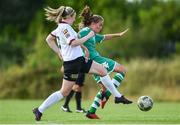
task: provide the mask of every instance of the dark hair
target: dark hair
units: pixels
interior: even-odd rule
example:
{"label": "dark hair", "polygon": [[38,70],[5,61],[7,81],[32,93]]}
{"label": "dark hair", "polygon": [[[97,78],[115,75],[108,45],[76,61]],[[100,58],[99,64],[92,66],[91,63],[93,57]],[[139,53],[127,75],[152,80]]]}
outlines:
{"label": "dark hair", "polygon": [[83,29],[81,28],[91,25],[92,21],[94,23],[98,23],[100,21],[104,21],[103,17],[99,15],[95,15],[93,14],[88,6],[85,6],[85,7],[82,11],[80,15],[80,17],[82,17],[81,23],[79,25],[79,29]]}

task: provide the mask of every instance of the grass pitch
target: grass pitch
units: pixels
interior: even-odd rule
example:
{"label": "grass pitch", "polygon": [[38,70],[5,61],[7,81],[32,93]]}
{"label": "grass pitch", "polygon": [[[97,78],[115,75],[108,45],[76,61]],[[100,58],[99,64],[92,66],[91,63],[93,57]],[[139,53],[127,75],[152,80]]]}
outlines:
{"label": "grass pitch", "polygon": [[[60,110],[60,106],[62,105],[64,101],[62,101],[45,111],[42,118],[42,121],[38,122],[37,123],[34,119],[34,115],[32,113],[32,109],[35,107],[39,106],[42,102],[44,100],[0,100],[0,124],[180,124],[180,103],[160,102],[162,103],[155,102],[153,107],[151,110],[147,112],[143,112],[139,110],[136,104],[136,102],[130,105],[116,104],[113,103],[113,100],[110,100],[107,104],[104,109],[98,109],[97,114],[101,119],[97,120],[94,120],[88,119],[81,113],[76,113],[75,110],[75,102],[73,99],[70,103],[70,107],[73,112],[74,113],[67,113]],[[93,100],[89,100],[87,101],[83,101],[83,107],[87,109],[90,105],[92,101]]]}

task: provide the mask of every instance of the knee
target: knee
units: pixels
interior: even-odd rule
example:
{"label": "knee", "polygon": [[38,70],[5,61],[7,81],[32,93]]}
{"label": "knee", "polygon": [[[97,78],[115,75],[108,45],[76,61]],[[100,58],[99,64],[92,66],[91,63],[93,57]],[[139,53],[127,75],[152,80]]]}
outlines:
{"label": "knee", "polygon": [[124,66],[118,66],[117,68],[117,72],[122,73],[125,75],[127,71]]}
{"label": "knee", "polygon": [[107,75],[107,71],[102,65],[99,71],[101,77],[102,77]]}
{"label": "knee", "polygon": [[74,90],[77,92],[81,92],[81,87],[79,87]]}
{"label": "knee", "polygon": [[65,97],[69,95],[69,92],[64,92],[63,95]]}
{"label": "knee", "polygon": [[69,95],[70,91],[60,90],[61,94],[62,92],[63,97],[65,97]]}
{"label": "knee", "polygon": [[79,85],[75,85],[74,84],[73,89],[75,92],[80,92],[81,91],[81,87]]}

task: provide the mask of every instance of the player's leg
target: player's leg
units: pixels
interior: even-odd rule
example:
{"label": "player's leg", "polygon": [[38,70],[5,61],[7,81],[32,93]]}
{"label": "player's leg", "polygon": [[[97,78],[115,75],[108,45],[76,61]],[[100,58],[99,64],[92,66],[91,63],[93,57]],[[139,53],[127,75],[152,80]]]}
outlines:
{"label": "player's leg", "polygon": [[74,84],[73,89],[75,92],[76,107],[76,112],[79,113],[85,113],[86,111],[82,108],[81,104],[82,100],[82,88],[84,84],[85,76],[85,74],[84,73],[80,73],[77,80],[75,86]]}
{"label": "player's leg", "polygon": [[120,98],[122,96],[114,86],[110,77],[107,73],[107,70],[103,67],[104,66],[100,64],[95,62],[94,60],[91,67],[91,68],[89,72],[90,73],[96,74],[102,76],[100,77],[101,81],[106,88],[114,95],[115,99],[115,103],[121,103],[123,102],[119,102],[117,101],[119,97]]}
{"label": "player's leg", "polygon": [[[90,107],[88,111],[87,112],[86,117],[90,118],[91,119],[99,119],[99,118],[96,114],[97,109],[100,105],[102,109],[103,108],[104,108],[105,105],[111,95],[111,92],[107,90],[103,87],[103,84],[102,87],[103,88],[105,89],[100,90],[96,95],[93,102]],[[114,78],[114,79],[116,83],[113,82],[116,87],[118,87],[123,79],[121,79],[125,77],[119,76],[119,73],[117,73]],[[128,103],[128,104],[132,102],[128,100],[123,96],[123,97],[122,99]],[[101,85],[101,82],[100,83]]]}
{"label": "player's leg", "polygon": [[[65,99],[64,105],[61,106],[61,108],[64,112],[68,112],[71,113],[72,112],[69,107],[69,103],[71,99],[74,94],[74,91],[73,88],[69,94]],[[60,70],[61,70],[62,73],[64,73],[64,67],[62,66]]]}
{"label": "player's leg", "polygon": [[33,112],[35,116],[35,118],[37,121],[41,120],[42,113],[48,108],[52,106],[54,104],[63,99],[63,97],[67,96],[70,92],[75,82],[74,81],[70,81],[63,79],[62,87],[61,87],[60,91],[57,91],[51,94],[38,108],[33,109]]}
{"label": "player's leg", "polygon": [[[93,119],[95,119],[100,118],[95,114],[96,112],[98,107],[100,106],[104,108],[104,106],[108,100],[111,94],[110,91],[106,90],[106,88],[104,88],[104,86],[100,83],[102,82],[98,81],[98,77],[96,76],[94,76],[94,77],[100,85],[102,85],[101,89],[102,88],[96,95],[93,102],[90,107],[86,115],[86,117]],[[116,86],[117,88],[117,81],[122,82],[118,80],[120,79],[117,79],[115,87]],[[117,74],[116,74],[114,78],[118,77],[117,76]],[[120,86],[120,83],[119,84]]]}
{"label": "player's leg", "polygon": [[[118,70],[119,72],[118,74],[117,72],[113,79],[112,81],[116,88],[117,87],[118,87],[123,79],[124,79],[125,69],[121,64],[121,67],[117,67],[120,65],[114,65],[116,64],[115,61],[112,60],[107,58],[101,57],[100,58],[96,58],[97,61],[103,64],[105,64],[105,65],[109,72],[113,72],[111,71],[115,70],[117,71],[117,68],[121,70]],[[92,116],[91,115],[95,117],[96,117],[95,113],[98,107],[101,106],[103,109],[104,107],[104,106],[108,100],[111,95],[111,92],[108,90],[104,89],[103,85],[102,87],[103,89],[99,91],[95,97],[93,102],[91,106],[88,111],[87,115],[86,115],[89,119],[90,117],[88,116]],[[94,79],[98,82],[96,83],[101,83],[99,77],[96,75],[94,75]]]}
{"label": "player's leg", "polygon": [[[124,73],[120,72],[122,73],[116,73],[113,79],[112,80],[112,81],[116,88],[118,88],[119,87],[121,83],[124,78]],[[103,92],[102,93],[102,98],[100,104],[101,108],[103,109],[106,103],[111,95],[111,92],[107,90]]]}
{"label": "player's leg", "polygon": [[[104,66],[94,61],[90,63],[92,64],[91,65],[88,69],[89,73],[91,73],[101,76],[100,79],[104,86],[114,95],[115,99],[115,103],[118,103],[129,104],[133,102],[128,102],[125,97],[121,95],[117,90],[113,84],[111,79],[109,75],[108,76],[107,71],[104,67]],[[83,64],[88,65],[88,61],[87,63],[85,63]],[[86,115],[88,118],[92,118],[90,117],[89,117]],[[83,70],[87,71],[86,69]],[[88,111],[87,115],[89,113]],[[89,69],[90,67],[90,71]]]}
{"label": "player's leg", "polygon": [[85,78],[85,74],[83,73],[79,73],[78,78],[76,81],[76,82],[71,91],[69,95],[66,97],[65,102],[63,106],[61,106],[61,109],[66,112],[72,112],[69,107],[69,103],[71,99],[75,92],[76,109],[76,112],[79,113],[85,113],[86,111],[81,107],[82,95],[81,89],[83,85]]}
{"label": "player's leg", "polygon": [[[121,83],[125,76],[126,70],[123,65],[120,65],[120,64],[116,62],[116,64],[114,70],[116,72],[117,72],[112,81],[116,88],[120,86]],[[102,92],[103,96],[101,97],[103,97],[100,104],[101,104],[101,108],[105,108],[104,107],[107,101],[111,95],[110,91],[106,90],[103,94]],[[127,102],[131,102],[133,101],[127,100]]]}
{"label": "player's leg", "polygon": [[[61,106],[61,109],[65,112],[67,112],[71,113],[72,112],[69,107],[69,103],[75,92],[73,89],[72,89],[70,93],[69,94],[65,99],[64,105]],[[75,85],[74,84],[74,86],[75,86]]]}
{"label": "player's leg", "polygon": [[94,98],[93,102],[90,107],[88,111],[87,112],[86,117],[92,119],[99,119],[99,118],[95,113],[97,109],[100,105],[100,104],[102,97],[103,94],[101,93],[107,90],[106,89],[103,85],[104,84],[100,83],[98,84],[102,86],[101,87],[102,89],[98,92]]}
{"label": "player's leg", "polygon": [[73,61],[67,62],[65,62],[63,63],[64,69],[63,81],[60,91],[55,92],[50,95],[39,107],[34,109],[33,112],[35,116],[35,118],[37,121],[41,120],[42,113],[48,108],[52,106],[54,104],[63,99],[63,97],[66,97],[70,92],[71,91],[74,84],[78,77],[78,73],[79,73],[81,67],[79,67],[80,63],[79,58]]}
{"label": "player's leg", "polygon": [[[125,76],[126,70],[123,65],[121,65],[117,63],[115,63],[114,71],[117,72],[112,80],[112,81],[116,88],[120,86],[121,83]],[[102,95],[102,99],[100,105],[101,103],[101,108],[104,108],[105,105],[111,95],[110,91],[107,90],[101,94],[104,94]]]}

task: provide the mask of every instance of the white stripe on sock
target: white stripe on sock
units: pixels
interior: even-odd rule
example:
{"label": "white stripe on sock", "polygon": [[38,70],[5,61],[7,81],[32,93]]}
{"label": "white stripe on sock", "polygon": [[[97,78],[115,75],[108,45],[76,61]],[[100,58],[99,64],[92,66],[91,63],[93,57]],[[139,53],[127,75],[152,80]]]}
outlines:
{"label": "white stripe on sock", "polygon": [[99,102],[100,102],[100,99],[96,97],[95,97],[94,101]]}
{"label": "white stripe on sock", "polygon": [[119,87],[121,83],[116,80],[117,79],[112,79],[113,84],[117,86],[118,87]]}
{"label": "white stripe on sock", "polygon": [[98,106],[94,103],[90,106],[96,108],[97,110]]}

